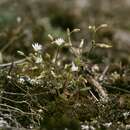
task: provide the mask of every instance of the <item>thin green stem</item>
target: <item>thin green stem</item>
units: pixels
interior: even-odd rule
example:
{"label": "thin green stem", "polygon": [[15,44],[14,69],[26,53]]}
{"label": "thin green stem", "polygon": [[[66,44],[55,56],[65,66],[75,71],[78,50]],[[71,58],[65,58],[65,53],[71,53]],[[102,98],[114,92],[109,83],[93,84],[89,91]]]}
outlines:
{"label": "thin green stem", "polygon": [[57,49],[54,62],[55,64],[57,62],[58,56],[60,49],[60,47],[58,45]]}

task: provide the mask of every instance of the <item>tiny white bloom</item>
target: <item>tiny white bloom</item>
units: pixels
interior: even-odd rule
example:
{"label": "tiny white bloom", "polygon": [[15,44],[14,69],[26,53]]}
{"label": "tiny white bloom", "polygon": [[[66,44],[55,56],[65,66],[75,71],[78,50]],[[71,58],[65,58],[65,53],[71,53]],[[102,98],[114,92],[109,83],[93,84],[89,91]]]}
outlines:
{"label": "tiny white bloom", "polygon": [[59,38],[55,40],[54,43],[55,43],[59,46],[60,46],[65,42],[63,38]]}
{"label": "tiny white bloom", "polygon": [[33,45],[32,43],[32,48],[33,46],[34,51],[38,52],[42,50],[42,45],[38,44],[39,43],[34,43]]}
{"label": "tiny white bloom", "polygon": [[75,65],[73,61],[72,64],[71,71],[73,72],[78,71],[78,66]]}

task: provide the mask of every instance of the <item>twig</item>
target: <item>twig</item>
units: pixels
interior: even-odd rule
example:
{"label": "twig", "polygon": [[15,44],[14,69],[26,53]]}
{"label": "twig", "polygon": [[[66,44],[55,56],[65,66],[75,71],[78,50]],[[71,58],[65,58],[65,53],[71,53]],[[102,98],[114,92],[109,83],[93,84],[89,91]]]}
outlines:
{"label": "twig", "polygon": [[[12,64],[12,62],[8,62],[10,63],[0,64],[0,68],[5,67],[11,66]],[[23,59],[15,61],[14,60],[13,64],[19,64],[25,61],[27,59]]]}
{"label": "twig", "polygon": [[92,76],[88,75],[87,78],[89,83],[93,85],[96,89],[98,91],[99,95],[104,102],[107,102],[108,100],[108,94],[107,93],[103,88],[98,81],[95,80]]}
{"label": "twig", "polygon": [[14,103],[19,104],[23,104],[24,103],[29,105],[30,104],[25,101],[17,101],[4,97],[0,96],[0,98]]}
{"label": "twig", "polygon": [[[23,114],[24,115],[37,115],[35,113],[31,113],[25,112],[18,108],[5,104],[0,104],[1,107],[0,106],[0,110],[7,111],[11,111]],[[3,107],[7,107],[9,109],[2,108]]]}
{"label": "twig", "polygon": [[[12,118],[10,115],[5,114],[4,115],[1,111],[0,114],[4,119],[8,119],[9,120],[16,125],[16,128],[22,127],[21,126],[17,121],[17,120]],[[5,129],[4,127],[3,129]]]}
{"label": "twig", "polygon": [[122,88],[120,88],[116,86],[105,85],[105,89],[106,88],[114,89],[120,92],[124,92],[125,93],[130,94],[130,91]]}
{"label": "twig", "polygon": [[97,102],[99,101],[95,95],[93,94],[91,90],[89,90],[89,91],[93,97]]}
{"label": "twig", "polygon": [[21,96],[25,96],[25,94],[23,93],[16,93],[4,91],[2,91],[0,92],[8,95],[16,95]]}
{"label": "twig", "polygon": [[99,78],[100,82],[101,81],[104,79],[105,75],[106,74],[108,70],[110,65],[107,65],[104,70],[102,74]]}

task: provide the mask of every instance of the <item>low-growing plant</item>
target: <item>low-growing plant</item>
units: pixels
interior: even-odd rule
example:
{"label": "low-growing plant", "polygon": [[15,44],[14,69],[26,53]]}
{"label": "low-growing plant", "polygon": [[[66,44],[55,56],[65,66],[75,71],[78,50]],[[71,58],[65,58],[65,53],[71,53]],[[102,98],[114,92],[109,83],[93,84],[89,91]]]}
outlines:
{"label": "low-growing plant", "polygon": [[[52,48],[51,53],[45,52],[44,45],[37,43],[32,43],[32,52],[27,57],[24,52],[18,51],[19,54],[25,58],[22,60],[6,64],[1,64],[0,67],[7,67],[9,71],[5,75],[4,82],[1,92],[1,101],[0,106],[1,114],[8,122],[10,126],[31,128],[38,127],[42,128],[45,126],[49,128],[51,127],[45,125],[45,121],[52,121],[50,122],[53,126],[58,121],[60,124],[60,118],[65,126],[64,125],[64,130],[67,126],[71,129],[69,122],[64,123],[63,122],[65,116],[65,118],[71,122],[75,122],[75,124],[78,128],[79,124],[76,120],[82,120],[89,119],[83,116],[82,107],[86,109],[85,102],[88,103],[88,99],[89,100],[95,103],[95,110],[94,110],[96,114],[92,114],[94,119],[98,115],[98,111],[96,108],[98,109],[98,103],[105,104],[109,103],[109,98],[108,93],[102,85],[103,77],[105,73],[99,73],[100,69],[99,65],[93,65],[89,64],[89,57],[90,53],[93,53],[94,49],[98,47],[103,48],[109,48],[113,47],[109,44],[96,42],[96,36],[97,32],[101,29],[108,27],[105,23],[97,27],[93,26],[88,27],[92,34],[91,47],[86,52],[86,44],[83,38],[79,43],[79,45],[75,45],[71,39],[71,35],[80,31],[80,29],[74,29],[71,31],[67,28],[67,34],[65,38],[56,38],[49,34],[48,36],[50,40],[49,46]],[[84,119],[81,119],[79,112],[81,112]],[[58,113],[63,116],[57,119]],[[62,127],[60,125],[56,124],[57,129]],[[87,57],[83,57],[83,53],[87,53]],[[77,112],[75,107],[77,104]],[[89,111],[91,111],[89,107]],[[4,115],[8,115],[7,117]]]}

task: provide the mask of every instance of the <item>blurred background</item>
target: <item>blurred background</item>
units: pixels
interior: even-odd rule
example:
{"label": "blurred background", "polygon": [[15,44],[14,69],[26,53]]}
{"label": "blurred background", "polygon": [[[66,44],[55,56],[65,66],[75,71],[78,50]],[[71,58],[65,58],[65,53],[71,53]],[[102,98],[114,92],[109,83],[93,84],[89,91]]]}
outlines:
{"label": "blurred background", "polygon": [[129,15],[130,9],[130,0],[0,0],[0,63],[8,62],[13,59],[11,58],[18,59],[21,57],[17,54],[17,50],[21,50],[27,54],[31,51],[31,43],[37,42],[47,47],[49,40],[47,36],[49,33],[55,37],[64,37],[66,34],[66,29],[68,28],[72,29],[80,27],[81,31],[73,36],[72,37],[73,40],[77,45],[82,37],[85,39],[85,44],[89,44],[90,39],[91,41],[91,36],[88,29],[88,25],[93,25],[98,26],[102,24],[108,24],[108,28],[98,32],[97,37],[97,42],[103,42],[112,43],[113,47],[110,51],[103,50],[102,53],[99,49],[99,55],[106,57],[106,56],[113,60],[113,55],[116,60],[125,59],[129,62],[130,34],[130,19]]}

